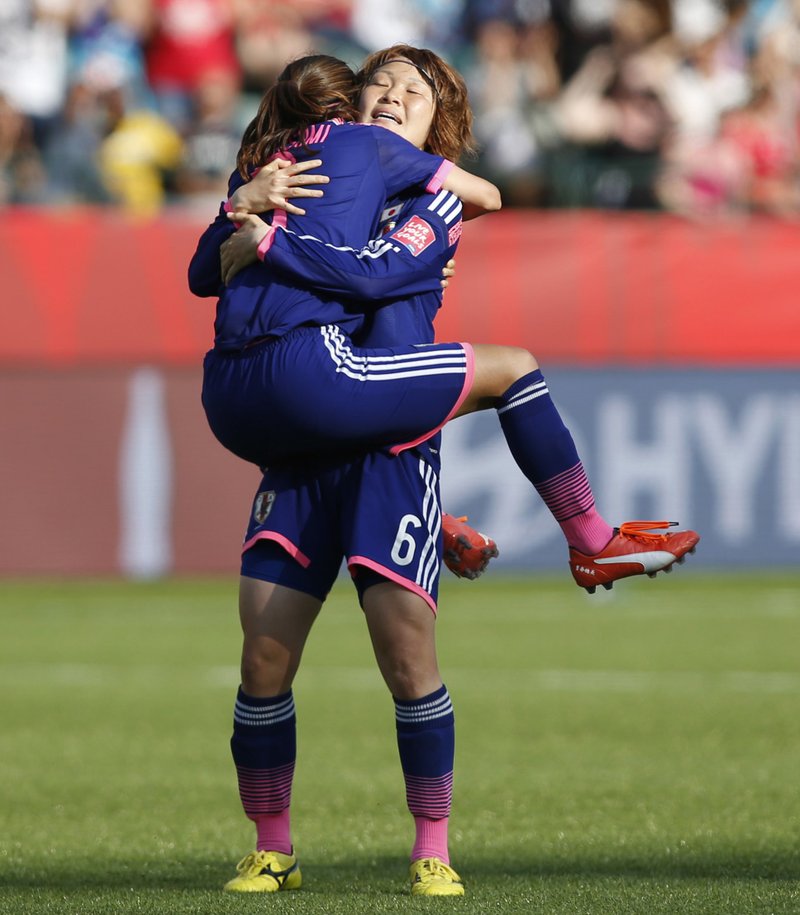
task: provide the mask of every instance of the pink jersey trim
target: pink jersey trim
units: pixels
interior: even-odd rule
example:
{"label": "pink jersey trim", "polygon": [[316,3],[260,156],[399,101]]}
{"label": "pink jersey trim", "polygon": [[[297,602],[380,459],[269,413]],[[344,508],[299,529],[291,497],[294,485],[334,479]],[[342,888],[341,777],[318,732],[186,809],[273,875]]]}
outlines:
{"label": "pink jersey trim", "polygon": [[430,193],[437,193],[442,187],[447,177],[455,166],[454,161],[444,160],[424,190]]}
{"label": "pink jersey trim", "polygon": [[460,395],[445,419],[435,428],[411,442],[398,444],[390,448],[390,454],[397,455],[403,451],[417,446],[430,438],[443,428],[455,415],[470,392],[474,381],[474,350],[470,343],[459,344],[464,348],[466,359],[466,370],[464,382]]}
{"label": "pink jersey trim", "polygon": [[437,606],[432,596],[420,586],[409,579],[403,577],[373,560],[360,556],[349,557],[347,563],[351,576],[355,577],[353,566],[361,565],[372,570],[418,595],[429,605],[434,615],[437,615]]}
{"label": "pink jersey trim", "polygon": [[268,227],[267,232],[259,244],[256,252],[259,260],[263,261],[268,251],[273,243],[276,230],[274,224]]}
{"label": "pink jersey trim", "polygon": [[248,540],[243,544],[242,553],[243,554],[261,540],[270,540],[276,542],[281,546],[304,568],[308,568],[311,563],[310,559],[294,544],[284,536],[276,532],[270,531],[262,531],[257,534]]}

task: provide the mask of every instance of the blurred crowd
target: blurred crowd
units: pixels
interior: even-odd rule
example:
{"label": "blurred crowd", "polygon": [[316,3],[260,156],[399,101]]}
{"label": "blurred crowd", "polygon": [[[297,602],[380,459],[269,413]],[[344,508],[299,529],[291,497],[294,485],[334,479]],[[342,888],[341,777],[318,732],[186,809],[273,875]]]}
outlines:
{"label": "blurred crowd", "polygon": [[0,206],[106,204],[146,218],[168,207],[195,208],[211,216],[224,192],[243,130],[264,91],[289,59],[314,51],[333,53],[356,66],[367,53],[400,40],[435,49],[460,69],[469,84],[480,154],[467,166],[499,184],[507,206],[669,210],[698,220],[754,212],[792,218],[800,212],[800,0],[2,0],[0,7]]}

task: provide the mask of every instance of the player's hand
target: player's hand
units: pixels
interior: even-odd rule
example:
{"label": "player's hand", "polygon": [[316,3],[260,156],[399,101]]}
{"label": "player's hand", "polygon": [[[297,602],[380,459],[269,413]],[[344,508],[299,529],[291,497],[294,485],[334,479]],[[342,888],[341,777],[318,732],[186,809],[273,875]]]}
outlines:
{"label": "player's hand", "polygon": [[240,270],[257,260],[257,253],[258,245],[271,228],[258,216],[242,212],[228,213],[230,219],[240,225],[236,232],[221,245],[220,252],[220,260],[222,280],[227,285]]}
{"label": "player's hand", "polygon": [[441,285],[444,290],[449,286],[449,279],[455,275],[455,267],[456,263],[454,259],[450,259],[442,270],[442,276]]}
{"label": "player's hand", "polygon": [[329,177],[321,174],[305,174],[310,170],[322,166],[322,160],[316,159],[295,163],[279,158],[267,164],[246,184],[236,190],[230,200],[233,211],[256,214],[278,209],[297,215],[305,215],[305,210],[290,202],[290,198],[322,197],[324,192],[316,186],[329,183]]}

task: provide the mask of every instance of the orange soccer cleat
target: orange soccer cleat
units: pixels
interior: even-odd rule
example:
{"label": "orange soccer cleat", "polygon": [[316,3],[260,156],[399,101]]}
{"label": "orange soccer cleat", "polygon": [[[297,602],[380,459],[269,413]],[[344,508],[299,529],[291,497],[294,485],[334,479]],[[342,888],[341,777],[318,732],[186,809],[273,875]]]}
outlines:
{"label": "orange soccer cleat", "polygon": [[443,542],[443,561],[450,571],[457,576],[473,580],[479,577],[486,569],[491,559],[500,555],[494,540],[466,525],[466,517],[457,518],[444,512],[442,518]]}
{"label": "orange soccer cleat", "polygon": [[688,530],[669,533],[666,528],[676,526],[678,522],[654,521],[629,521],[615,528],[614,536],[602,551],[593,555],[586,555],[570,547],[569,565],[576,583],[587,590],[590,594],[595,592],[596,586],[601,585],[607,590],[612,588],[614,581],[627,577],[644,574],[653,577],[660,571],[670,572],[674,563],[683,563],[687,554],[693,553],[700,538],[696,532]]}

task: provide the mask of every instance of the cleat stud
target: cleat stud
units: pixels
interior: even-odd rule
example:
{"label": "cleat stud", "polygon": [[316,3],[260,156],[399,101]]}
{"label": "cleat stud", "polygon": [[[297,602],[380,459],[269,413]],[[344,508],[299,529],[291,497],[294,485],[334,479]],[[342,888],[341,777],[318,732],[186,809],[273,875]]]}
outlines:
{"label": "cleat stud", "polygon": [[594,594],[596,590],[596,586],[592,585],[590,586],[586,586],[585,589],[586,590],[588,594]]}
{"label": "cleat stud", "polygon": [[649,574],[648,572],[648,577],[652,579],[656,577],[657,573],[655,572],[650,572]]}
{"label": "cleat stud", "polygon": [[669,564],[671,565],[667,566],[663,569],[664,573],[669,573],[671,572],[673,568],[673,564]]}
{"label": "cleat stud", "polygon": [[603,586],[605,590],[609,591],[611,590],[613,586],[613,582],[606,582],[608,583],[603,583]]}

